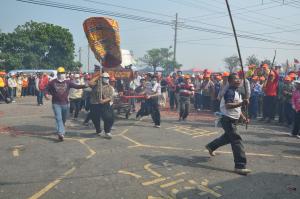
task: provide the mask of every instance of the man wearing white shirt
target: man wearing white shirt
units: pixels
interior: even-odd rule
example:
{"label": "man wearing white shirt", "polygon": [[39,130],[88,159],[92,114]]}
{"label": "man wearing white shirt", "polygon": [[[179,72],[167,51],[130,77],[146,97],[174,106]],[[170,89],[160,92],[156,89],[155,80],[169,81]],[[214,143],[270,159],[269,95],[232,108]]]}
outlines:
{"label": "man wearing white shirt", "polygon": [[[135,72],[134,75],[134,81],[133,79],[130,83],[130,87],[129,85],[131,93],[132,94],[134,94],[134,92],[136,89],[137,88],[140,86],[140,82],[141,78],[138,74],[138,72]],[[135,107],[136,99],[132,98],[133,99],[129,99],[131,105],[131,109],[134,113],[135,111]]]}
{"label": "man wearing white shirt", "polygon": [[156,128],[160,128],[160,118],[159,101],[159,97],[161,94],[161,87],[157,80],[157,77],[153,76],[151,78],[151,82],[149,81],[146,82],[145,87],[146,102],[145,102],[150,108],[151,116],[153,121],[155,125],[154,127]]}
{"label": "man wearing white shirt", "polygon": [[241,107],[249,103],[248,99],[243,100],[238,90],[241,83],[240,77],[236,74],[230,74],[228,78],[229,87],[226,91],[224,95],[221,100],[220,106],[220,110],[222,114],[221,123],[224,130],[224,134],[214,140],[207,145],[206,144],[206,148],[211,156],[215,156],[215,150],[224,145],[231,144],[231,146],[234,158],[235,167],[234,171],[239,174],[246,175],[252,171],[246,168],[247,160],[241,136],[237,133],[237,123],[239,119],[243,120],[247,123],[249,122],[247,118],[242,114]]}

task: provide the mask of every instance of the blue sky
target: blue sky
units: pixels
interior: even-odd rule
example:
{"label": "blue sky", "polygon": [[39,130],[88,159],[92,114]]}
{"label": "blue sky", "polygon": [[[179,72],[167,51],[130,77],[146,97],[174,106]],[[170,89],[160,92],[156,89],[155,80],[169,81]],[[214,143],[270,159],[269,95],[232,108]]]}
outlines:
{"label": "blue sky", "polygon": [[[282,0],[263,0],[263,5],[261,0],[229,0],[233,14],[234,20],[238,34],[250,35],[256,37],[290,43],[299,45],[283,45],[239,38],[243,60],[254,53],[260,59],[272,59],[274,54],[274,50],[277,49],[277,56],[276,61],[283,64],[288,58],[291,62],[294,58],[300,58],[300,0],[285,0],[285,4],[282,4]],[[228,32],[232,31],[224,0],[154,0],[150,1],[140,0],[113,0],[109,1],[97,0],[51,0],[53,1],[91,8],[95,9],[134,15],[167,21],[171,21],[175,19],[175,14],[177,11],[179,18],[179,22],[183,25]],[[85,19],[92,16],[100,16],[95,14],[47,7],[19,2],[14,0],[1,0],[0,15],[0,28],[2,32],[12,32],[16,26],[31,20],[41,22],[48,22],[68,28],[73,35],[77,53],[79,47],[82,47],[82,61],[85,67],[87,64],[87,42],[82,28],[82,24]],[[177,60],[180,63],[186,68],[210,68],[214,70],[223,70],[225,65],[222,59],[237,53],[233,37],[210,33],[197,30],[197,31],[184,28],[178,29]],[[132,50],[136,58],[143,56],[147,50],[154,48],[160,48],[173,46],[174,30],[169,26],[126,19],[116,17],[112,17],[119,21],[121,37],[121,48]],[[91,52],[91,66],[96,62]]]}

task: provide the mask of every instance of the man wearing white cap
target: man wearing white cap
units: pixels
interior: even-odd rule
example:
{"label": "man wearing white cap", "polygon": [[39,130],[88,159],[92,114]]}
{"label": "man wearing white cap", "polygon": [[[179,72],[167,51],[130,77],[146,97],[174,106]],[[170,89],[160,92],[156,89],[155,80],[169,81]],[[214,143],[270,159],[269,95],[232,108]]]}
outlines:
{"label": "man wearing white cap", "polygon": [[[72,114],[75,109],[74,118],[72,119],[77,120],[79,112],[81,107],[81,103],[83,95],[83,89],[77,89],[71,88],[69,93],[70,105],[70,114]],[[85,84],[82,80],[81,82],[80,75],[75,73],[74,78],[71,82],[77,85],[85,85]]]}
{"label": "man wearing white cap", "polygon": [[[112,126],[114,122],[113,112],[112,108],[110,104],[113,101],[114,91],[113,87],[109,85],[109,75],[110,74],[106,73],[101,74],[100,71],[100,67],[99,69],[96,65],[95,67],[95,71],[96,75],[91,80],[88,84],[92,87],[91,96],[91,109],[90,107],[91,113],[91,117],[96,130],[96,134],[105,138],[109,139],[113,138],[110,132]],[[103,134],[100,124],[100,120],[102,119],[104,123],[104,132]]]}

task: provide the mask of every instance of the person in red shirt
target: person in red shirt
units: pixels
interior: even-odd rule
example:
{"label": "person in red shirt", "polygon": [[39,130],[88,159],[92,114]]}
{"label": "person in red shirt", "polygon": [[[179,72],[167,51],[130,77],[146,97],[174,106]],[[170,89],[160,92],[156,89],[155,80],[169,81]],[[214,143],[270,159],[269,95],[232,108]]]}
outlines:
{"label": "person in red shirt", "polygon": [[263,116],[262,121],[266,120],[269,124],[273,119],[274,121],[275,116],[277,91],[278,89],[279,75],[277,71],[272,69],[269,73],[267,80],[264,85],[263,88],[265,95],[263,99]]}
{"label": "person in red shirt", "polygon": [[185,121],[187,117],[189,114],[190,104],[191,98],[194,94],[194,86],[191,82],[191,80],[189,76],[185,76],[185,78],[184,82],[183,82],[178,85],[179,95],[180,110],[179,115],[179,121]]}

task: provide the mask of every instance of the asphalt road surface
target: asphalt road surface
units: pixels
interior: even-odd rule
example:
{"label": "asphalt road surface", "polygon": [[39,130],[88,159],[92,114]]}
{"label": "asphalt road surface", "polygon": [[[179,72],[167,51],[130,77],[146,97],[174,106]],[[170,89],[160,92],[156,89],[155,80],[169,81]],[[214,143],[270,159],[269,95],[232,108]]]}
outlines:
{"label": "asphalt road surface", "polygon": [[300,140],[289,136],[290,129],[274,124],[258,123],[250,124],[247,131],[244,126],[238,128],[244,140],[248,161],[248,166],[253,172],[247,176],[243,176],[233,173],[233,159],[230,146],[226,146],[219,149],[216,156],[211,158],[204,147],[211,140],[221,135],[223,129],[214,127],[214,116],[207,112],[193,113],[188,122],[177,122],[177,114],[166,111],[162,111],[162,124],[160,129],[154,128],[149,116],[137,122],[132,115],[128,120],[119,118],[114,125],[113,138],[109,140],[96,136],[94,128],[83,126],[82,123],[85,112],[81,112],[79,121],[68,121],[65,142],[58,142],[55,133],[55,125],[51,104],[48,100],[44,106],[37,106],[35,97],[29,97],[19,100],[13,104],[0,104],[0,199],[61,199],[153,199],[203,199],[225,198],[230,199],[300,199]]}

